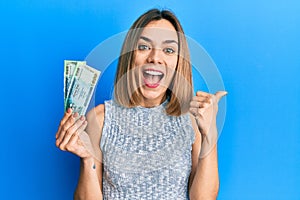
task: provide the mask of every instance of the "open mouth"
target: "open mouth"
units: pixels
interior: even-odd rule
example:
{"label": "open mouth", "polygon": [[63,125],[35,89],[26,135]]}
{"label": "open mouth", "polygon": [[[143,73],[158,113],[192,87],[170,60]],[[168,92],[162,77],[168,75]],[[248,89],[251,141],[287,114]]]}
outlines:
{"label": "open mouth", "polygon": [[151,69],[145,69],[143,72],[144,82],[147,87],[151,88],[155,88],[159,86],[160,82],[164,76],[164,73],[162,71]]}

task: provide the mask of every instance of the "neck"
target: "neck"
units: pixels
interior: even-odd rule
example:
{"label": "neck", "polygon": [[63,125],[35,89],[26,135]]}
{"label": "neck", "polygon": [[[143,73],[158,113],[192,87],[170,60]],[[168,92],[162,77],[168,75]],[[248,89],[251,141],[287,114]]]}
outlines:
{"label": "neck", "polygon": [[165,95],[161,98],[153,100],[155,99],[146,99],[144,98],[141,103],[140,105],[143,107],[149,108],[157,106],[163,103],[166,99],[166,95]]}

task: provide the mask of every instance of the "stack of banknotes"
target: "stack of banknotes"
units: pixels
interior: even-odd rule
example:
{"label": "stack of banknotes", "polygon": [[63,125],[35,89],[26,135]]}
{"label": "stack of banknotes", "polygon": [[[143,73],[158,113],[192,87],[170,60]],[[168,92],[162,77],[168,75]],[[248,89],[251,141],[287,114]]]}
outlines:
{"label": "stack of banknotes", "polygon": [[81,61],[65,60],[64,63],[64,106],[65,112],[68,108],[72,108],[73,112],[77,112],[81,115],[85,115],[86,111],[88,107],[101,72],[87,65],[85,61]]}

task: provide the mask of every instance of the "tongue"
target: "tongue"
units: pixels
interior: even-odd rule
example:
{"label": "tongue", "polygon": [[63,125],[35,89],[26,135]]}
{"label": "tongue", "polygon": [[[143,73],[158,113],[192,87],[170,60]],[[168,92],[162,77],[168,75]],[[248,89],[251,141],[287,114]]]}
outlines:
{"label": "tongue", "polygon": [[160,77],[156,75],[144,75],[146,83],[149,84],[156,84],[160,81]]}

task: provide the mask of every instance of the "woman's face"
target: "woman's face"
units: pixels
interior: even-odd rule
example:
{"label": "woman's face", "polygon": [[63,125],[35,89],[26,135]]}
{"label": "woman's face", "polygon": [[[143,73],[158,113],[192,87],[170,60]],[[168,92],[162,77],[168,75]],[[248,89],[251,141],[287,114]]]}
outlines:
{"label": "woman's face", "polygon": [[178,56],[178,39],[176,30],[170,22],[164,19],[156,21],[150,22],[144,29],[141,34],[140,38],[138,40],[136,49],[135,54],[135,59],[134,66],[138,71],[140,83],[142,84],[141,88],[141,92],[143,96],[142,106],[149,107],[158,105],[165,99],[166,91],[169,86],[174,74],[175,69],[177,64]]}

